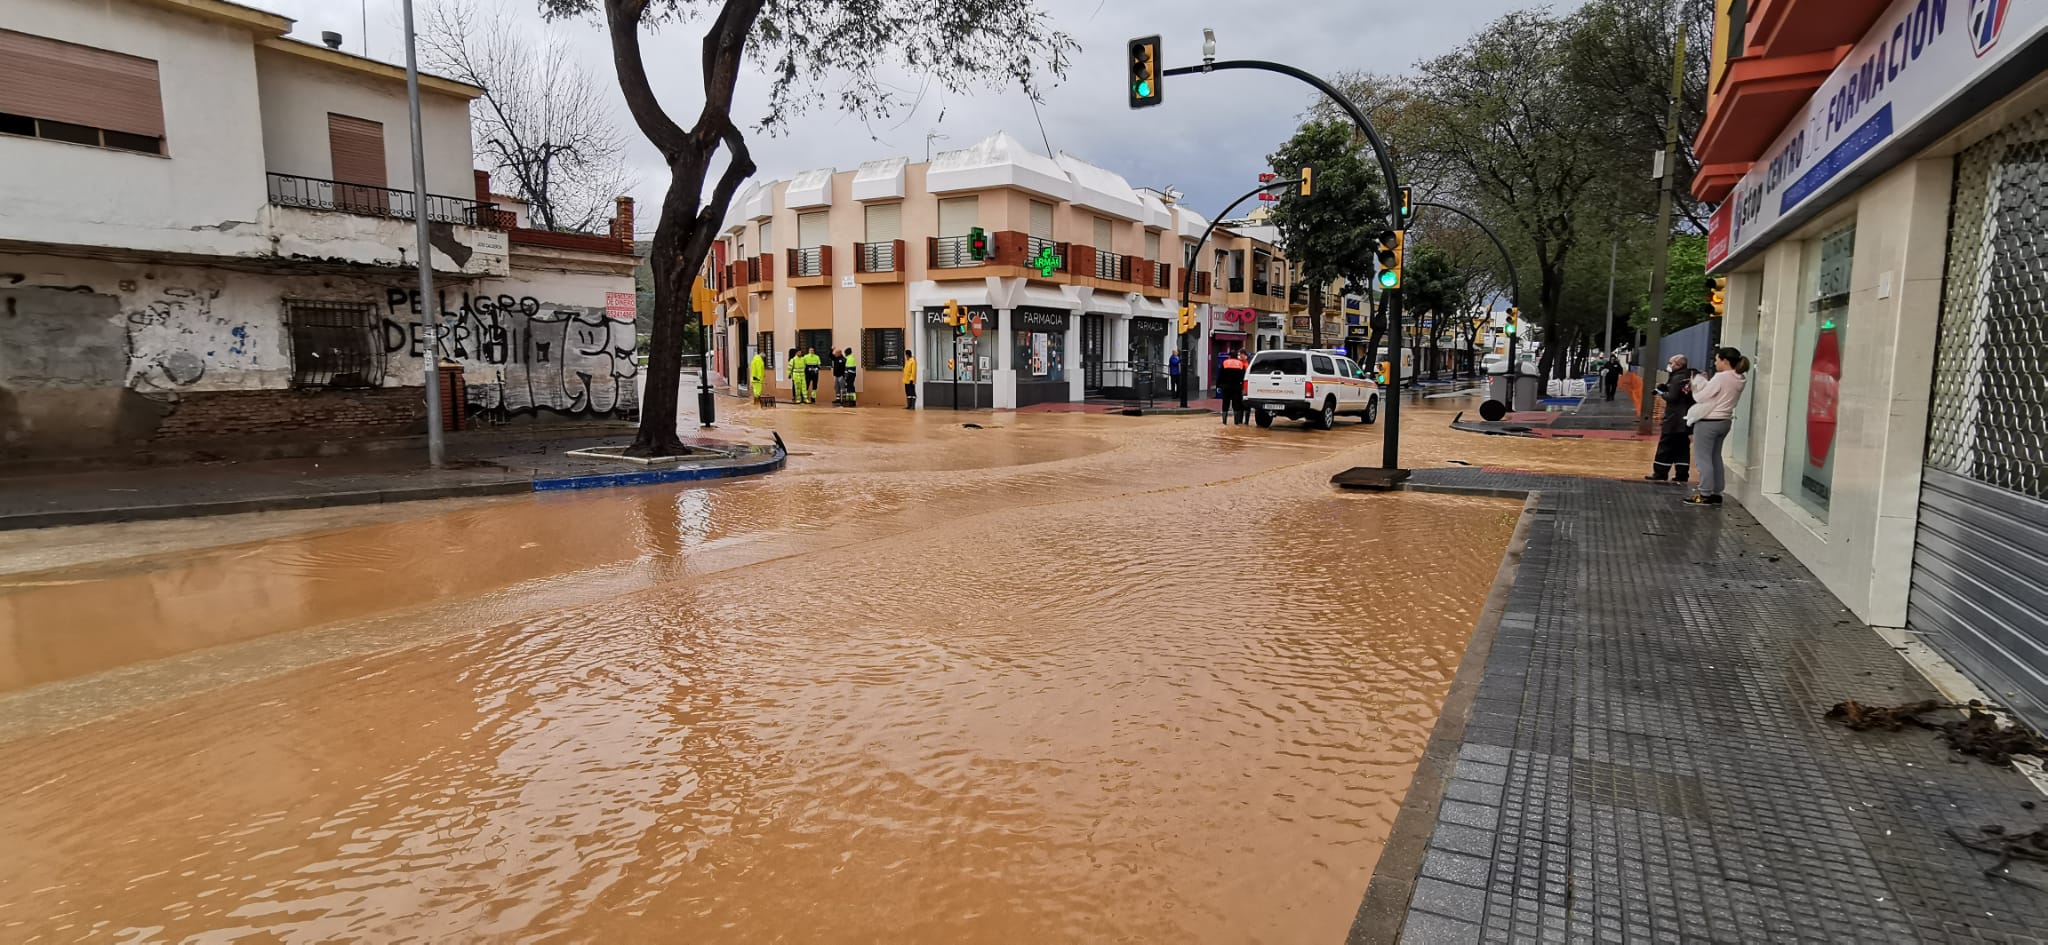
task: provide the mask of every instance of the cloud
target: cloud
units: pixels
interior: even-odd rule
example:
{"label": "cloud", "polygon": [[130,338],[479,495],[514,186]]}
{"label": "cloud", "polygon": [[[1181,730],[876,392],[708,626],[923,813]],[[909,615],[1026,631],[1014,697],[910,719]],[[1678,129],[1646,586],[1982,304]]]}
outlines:
{"label": "cloud", "polygon": [[[1203,27],[1217,30],[1220,58],[1272,59],[1324,76],[1347,71],[1405,72],[1417,62],[1449,51],[1494,18],[1530,3],[1520,0],[1431,0],[1421,3],[1315,0],[1279,7],[1290,15],[1260,17],[1244,0],[1040,0],[1055,25],[1082,44],[1065,81],[1049,91],[1037,109],[1014,87],[951,95],[921,77],[898,73],[888,81],[909,94],[927,88],[917,108],[870,125],[826,107],[798,117],[781,136],[749,132],[760,179],[780,179],[817,167],[851,168],[868,159],[900,155],[923,160],[928,142],[934,151],[966,146],[1001,129],[1036,147],[1062,150],[1117,171],[1136,185],[1181,189],[1189,205],[1208,216],[1254,185],[1268,154],[1289,136],[1316,93],[1292,78],[1255,72],[1227,72],[1166,78],[1160,107],[1129,110],[1123,86],[1125,42],[1136,35],[1162,34],[1165,66],[1198,64]],[[318,43],[321,30],[342,32],[348,52],[362,52],[366,9],[369,55],[388,61],[403,62],[399,0],[244,0],[298,19],[293,36]],[[701,23],[666,26],[643,43],[652,83],[674,115],[685,122],[700,108],[698,56]],[[611,56],[602,28],[593,22],[542,23],[532,0],[497,0],[530,20],[533,28],[566,34],[585,65],[609,81]],[[633,132],[638,202],[658,204],[669,179],[658,154]],[[750,69],[736,94],[735,116],[750,124],[765,113],[770,78]],[[630,127],[623,101],[608,81],[617,120]],[[1575,8],[1583,0],[1563,0],[1555,8]],[[651,230],[654,214],[640,217]]]}

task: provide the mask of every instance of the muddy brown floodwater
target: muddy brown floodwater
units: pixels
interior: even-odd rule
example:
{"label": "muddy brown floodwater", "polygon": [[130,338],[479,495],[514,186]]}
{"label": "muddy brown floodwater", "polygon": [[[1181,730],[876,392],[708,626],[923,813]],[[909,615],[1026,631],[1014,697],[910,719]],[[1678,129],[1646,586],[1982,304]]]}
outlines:
{"label": "muddy brown floodwater", "polygon": [[[197,522],[157,527],[125,554],[119,529],[47,538],[94,548],[64,567],[0,575],[0,914],[4,942],[1315,942],[1343,938],[1511,533],[1519,503],[1441,496],[1336,494],[1328,475],[1378,458],[1378,429],[1218,428],[1212,421],[1045,415],[979,417],[980,431],[944,415],[785,409],[739,419],[781,431],[799,453],[784,473],[751,482],[420,506],[415,515]],[[1412,408],[1409,461],[1627,472],[1648,453],[1638,444],[1505,441],[1443,431],[1449,413]]]}

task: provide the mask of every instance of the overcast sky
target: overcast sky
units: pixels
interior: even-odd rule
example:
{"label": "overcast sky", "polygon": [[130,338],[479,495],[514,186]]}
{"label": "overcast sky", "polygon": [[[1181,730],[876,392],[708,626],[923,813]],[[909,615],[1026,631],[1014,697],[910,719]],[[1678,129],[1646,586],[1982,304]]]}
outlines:
{"label": "overcast sky", "polygon": [[[1082,45],[1065,82],[1050,90],[1038,110],[1043,134],[1027,98],[1013,87],[963,96],[932,90],[919,108],[871,128],[834,111],[815,111],[799,118],[780,136],[748,132],[760,179],[784,179],[803,170],[828,166],[849,170],[865,160],[898,155],[922,161],[930,132],[946,136],[931,142],[933,151],[964,147],[998,130],[1007,130],[1037,150],[1064,151],[1120,172],[1135,185],[1179,189],[1189,205],[1208,216],[1254,185],[1268,154],[1289,136],[1314,92],[1287,77],[1249,72],[1174,77],[1165,81],[1161,106],[1129,110],[1123,85],[1125,41],[1136,36],[1161,32],[1167,67],[1199,63],[1203,27],[1218,33],[1219,58],[1279,59],[1323,76],[1358,69],[1397,73],[1454,47],[1494,17],[1538,0],[1315,0],[1266,4],[1238,0],[1040,0],[1055,24]],[[342,32],[346,51],[363,53],[365,5],[369,56],[403,63],[400,0],[242,0],[298,19],[293,36],[318,43],[322,29]],[[479,0],[502,3],[531,19],[534,30],[558,30],[570,36],[586,66],[604,77],[615,114],[635,142],[636,200],[657,203],[668,178],[658,156],[633,130],[611,76],[608,46],[598,24],[582,22],[541,23],[533,0]],[[643,43],[653,85],[685,124],[701,102],[697,60],[702,24],[682,24],[656,33]],[[767,77],[751,70],[741,80],[734,114],[748,127],[765,113]],[[1553,9],[1573,9],[1583,0],[1555,0]],[[651,230],[654,216],[645,214],[640,229]],[[1300,15],[1260,17],[1260,10]],[[902,85],[915,90],[917,79],[904,76]]]}

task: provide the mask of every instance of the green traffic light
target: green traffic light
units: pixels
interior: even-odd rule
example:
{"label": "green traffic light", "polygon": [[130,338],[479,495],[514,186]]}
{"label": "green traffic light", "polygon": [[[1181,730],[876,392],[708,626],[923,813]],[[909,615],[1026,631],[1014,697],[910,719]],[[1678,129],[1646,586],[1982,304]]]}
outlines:
{"label": "green traffic light", "polygon": [[1149,98],[1152,93],[1152,87],[1150,82],[1144,81],[1140,81],[1136,87],[1136,94],[1141,98]]}
{"label": "green traffic light", "polygon": [[1379,273],[1378,279],[1382,288],[1389,289],[1399,288],[1399,276],[1398,272],[1391,270],[1384,270]]}

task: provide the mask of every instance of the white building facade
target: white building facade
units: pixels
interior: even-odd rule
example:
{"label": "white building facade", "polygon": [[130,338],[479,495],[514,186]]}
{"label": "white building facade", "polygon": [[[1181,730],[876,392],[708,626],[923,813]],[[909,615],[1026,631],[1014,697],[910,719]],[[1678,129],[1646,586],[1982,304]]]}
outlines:
{"label": "white building facade", "polygon": [[[124,454],[201,443],[403,434],[423,430],[426,336],[437,335],[464,392],[447,423],[541,412],[624,417],[633,412],[630,232],[579,241],[561,233],[525,240],[471,165],[469,106],[482,90],[429,75],[421,81],[428,201],[415,207],[403,70],[288,38],[289,19],[217,0],[8,0],[0,53],[11,65],[0,77],[0,332],[0,460]],[[440,301],[418,305],[414,218],[427,215]],[[421,308],[440,315],[437,330],[416,325]]]}

